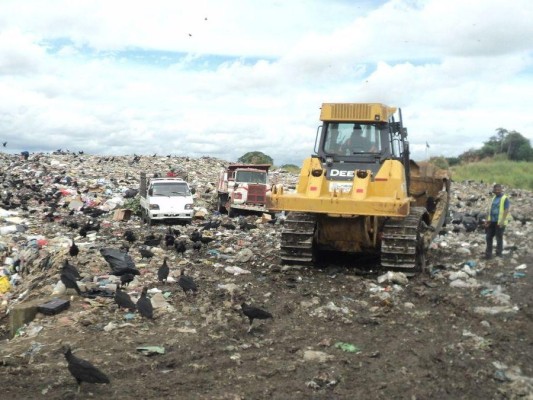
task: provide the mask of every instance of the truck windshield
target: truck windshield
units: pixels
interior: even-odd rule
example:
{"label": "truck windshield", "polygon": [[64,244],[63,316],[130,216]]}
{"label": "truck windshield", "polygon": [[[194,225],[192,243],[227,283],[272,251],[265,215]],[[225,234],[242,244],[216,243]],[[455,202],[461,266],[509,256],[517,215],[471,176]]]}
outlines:
{"label": "truck windshield", "polygon": [[190,192],[188,186],[185,182],[168,182],[166,183],[162,182],[156,183],[152,186],[154,196],[186,196],[190,195]]}
{"label": "truck windshield", "polygon": [[236,171],[235,180],[235,182],[248,183],[253,183],[266,184],[267,182],[267,174],[263,172],[253,171]]}

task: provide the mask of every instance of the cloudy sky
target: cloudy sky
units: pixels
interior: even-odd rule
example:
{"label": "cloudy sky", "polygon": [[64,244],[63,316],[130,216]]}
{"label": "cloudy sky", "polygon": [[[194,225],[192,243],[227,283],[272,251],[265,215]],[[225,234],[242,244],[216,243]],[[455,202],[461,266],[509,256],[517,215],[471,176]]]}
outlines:
{"label": "cloudy sky", "polygon": [[454,156],[483,143],[500,127],[518,132],[533,141],[533,2],[527,0],[198,0],[192,1],[174,0],[0,0],[0,141],[7,142],[4,152],[69,150],[97,154],[209,155],[232,161],[249,151],[261,151],[271,156],[276,164],[299,163],[312,153],[319,117],[322,102],[380,102],[401,108],[415,160],[437,155]]}

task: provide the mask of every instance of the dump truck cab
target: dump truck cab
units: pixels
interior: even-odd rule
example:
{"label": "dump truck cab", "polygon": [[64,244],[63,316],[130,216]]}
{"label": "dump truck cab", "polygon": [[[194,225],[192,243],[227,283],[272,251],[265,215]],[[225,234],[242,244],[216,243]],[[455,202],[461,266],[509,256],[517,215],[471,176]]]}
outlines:
{"label": "dump truck cab", "polygon": [[270,190],[270,186],[268,180],[268,172],[271,164],[237,164],[231,164],[226,168],[220,171],[217,186],[217,190],[218,202],[217,207],[220,212],[227,212],[230,217],[243,213],[249,213],[260,214],[267,212],[266,203],[266,197]]}

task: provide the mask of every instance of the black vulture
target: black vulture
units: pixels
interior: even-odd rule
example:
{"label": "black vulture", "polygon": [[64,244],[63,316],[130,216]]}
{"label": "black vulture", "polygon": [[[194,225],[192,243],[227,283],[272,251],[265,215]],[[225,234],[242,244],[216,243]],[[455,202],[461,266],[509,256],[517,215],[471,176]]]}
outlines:
{"label": "black vulture", "polygon": [[71,264],[70,264],[68,259],[66,259],[63,261],[62,270],[61,272],[67,272],[71,274],[74,278],[79,279],[82,277],[76,268],[76,267]]}
{"label": "black vulture", "polygon": [[253,306],[247,305],[244,301],[241,305],[241,309],[242,309],[244,315],[248,317],[250,323],[249,327],[248,332],[250,332],[252,328],[252,324],[254,319],[264,319],[273,318],[272,314],[267,311]]}
{"label": "black vulture", "polygon": [[236,225],[234,225],[234,224],[230,222],[226,222],[226,223],[220,225],[226,229],[230,230],[234,230],[236,229]]}
{"label": "black vulture", "polygon": [[183,257],[183,254],[186,250],[186,241],[184,240],[178,240],[174,242],[174,247],[177,253],[181,253]]}
{"label": "black vulture", "polygon": [[166,247],[168,248],[173,246],[175,242],[175,237],[171,230],[170,226],[168,229],[168,231],[165,235],[164,239]]}
{"label": "black vulture", "polygon": [[140,297],[138,301],[137,302],[137,307],[138,311],[141,315],[141,316],[149,319],[153,319],[153,307],[151,302],[149,298],[146,296],[148,288],[144,286]]}
{"label": "black vulture", "polygon": [[250,223],[244,219],[241,219],[239,222],[239,226],[241,230],[246,231],[257,228],[257,225]]}
{"label": "black vulture", "polygon": [[215,238],[211,236],[202,236],[200,240],[201,243],[206,244],[210,243],[211,241],[215,240]]}
{"label": "black vulture", "polygon": [[67,271],[63,271],[62,273],[61,271],[60,279],[67,289],[72,289],[76,290],[77,294],[81,296],[82,296],[81,290],[80,289],[77,284],[76,279],[71,273]]}
{"label": "black vulture", "polygon": [[126,230],[123,235],[124,239],[130,243],[130,244],[136,241],[137,239],[133,231],[129,230]]}
{"label": "black vulture", "polygon": [[159,269],[158,270],[158,280],[162,282],[163,281],[167,281],[168,276],[170,271],[168,266],[167,263],[167,257],[165,257],[163,262]]}
{"label": "black vulture", "polygon": [[72,239],[72,243],[69,249],[69,253],[71,257],[76,257],[79,253],[79,249],[77,245],[75,244],[74,239]]}
{"label": "black vulture", "polygon": [[181,235],[181,231],[177,229],[173,228],[171,228],[172,232],[173,233],[175,237],[179,237]]}
{"label": "black vulture", "polygon": [[221,221],[218,219],[214,220],[210,220],[204,224],[203,225],[201,229],[201,231],[205,230],[216,229],[221,225]]}
{"label": "black vulture", "polygon": [[151,246],[159,246],[161,243],[162,236],[158,236],[156,237],[154,234],[150,234],[145,238],[144,243],[144,245]]}
{"label": "black vulture", "polygon": [[136,310],[136,306],[133,302],[130,297],[127,293],[122,291],[118,286],[115,292],[114,299],[119,308],[126,308],[132,311]]}
{"label": "black vulture", "polygon": [[122,286],[128,286],[129,283],[134,280],[134,275],[130,273],[127,273],[120,276],[121,287]]}
{"label": "black vulture", "polygon": [[196,241],[198,242],[194,242],[192,246],[194,250],[198,251],[199,252],[202,246],[202,242],[200,241]]}
{"label": "black vulture", "polygon": [[75,221],[68,221],[70,222],[65,222],[65,223],[69,228],[74,229],[78,229],[79,227],[79,223]]}
{"label": "black vulture", "polygon": [[141,258],[145,258],[150,259],[154,256],[154,253],[148,249],[144,248],[139,248],[139,253],[140,251]]}
{"label": "black vulture", "polygon": [[184,274],[183,268],[180,272],[180,276],[178,280],[178,285],[181,287],[185,294],[187,294],[191,291],[194,295],[198,290],[198,288],[192,277],[188,276]]}
{"label": "black vulture", "polygon": [[78,392],[80,392],[82,382],[93,383],[110,383],[110,379],[101,371],[93,365],[88,361],[84,360],[73,355],[70,347],[66,346],[64,349],[64,354],[66,359],[68,363],[68,370],[76,380],[78,385]]}
{"label": "black vulture", "polygon": [[194,242],[199,242],[201,239],[202,235],[203,234],[196,229],[190,234],[190,239]]}

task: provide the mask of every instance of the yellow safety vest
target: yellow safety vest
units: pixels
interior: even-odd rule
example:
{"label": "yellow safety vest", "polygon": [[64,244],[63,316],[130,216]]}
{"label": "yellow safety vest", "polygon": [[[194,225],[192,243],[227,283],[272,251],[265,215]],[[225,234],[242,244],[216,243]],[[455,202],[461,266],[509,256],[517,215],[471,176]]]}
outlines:
{"label": "yellow safety vest", "polygon": [[[504,220],[502,219],[504,212],[504,208],[505,202],[508,197],[507,195],[503,194],[500,200],[499,206],[498,221],[497,220],[498,225],[502,225],[505,226],[510,220],[510,213],[508,213],[506,219]],[[487,221],[491,221],[491,210],[494,199],[498,196],[494,196],[491,201],[491,203],[487,219]]]}

